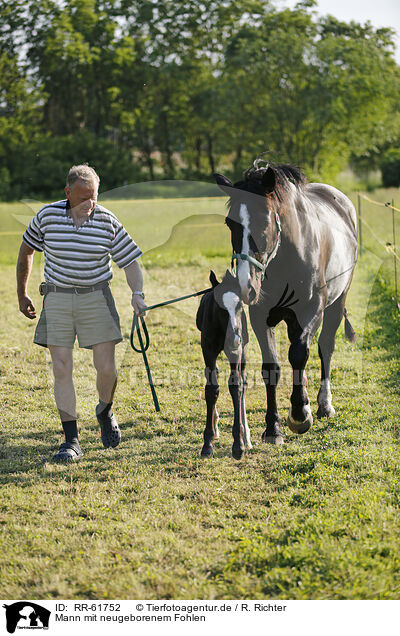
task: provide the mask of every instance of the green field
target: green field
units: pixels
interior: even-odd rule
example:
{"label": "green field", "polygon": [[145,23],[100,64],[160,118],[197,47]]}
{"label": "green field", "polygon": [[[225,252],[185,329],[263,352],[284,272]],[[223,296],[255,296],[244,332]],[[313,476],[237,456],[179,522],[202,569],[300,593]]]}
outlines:
{"label": "green field", "polygon": [[[232,409],[227,385],[228,365],[221,357],[220,435],[213,460],[199,459],[205,418],[203,364],[194,318],[198,303],[196,299],[150,313],[147,320],[151,336],[150,360],[162,411],[156,415],[140,356],[132,352],[128,342],[131,320],[130,295],[122,273],[116,270],[113,287],[126,340],[118,346],[119,383],[114,404],[124,440],[116,450],[103,450],[93,411],[96,403],[95,380],[89,352],[75,350],[75,372],[83,458],[77,466],[57,466],[48,461],[62,439],[52,395],[52,380],[48,353],[32,344],[34,324],[18,313],[15,291],[15,260],[24,225],[40,204],[0,204],[1,349],[0,376],[2,392],[0,532],[1,598],[66,599],[229,599],[233,598],[328,599],[400,599],[399,521],[400,495],[399,403],[398,392],[400,361],[398,310],[393,302],[392,255],[384,247],[391,240],[392,220],[390,211],[363,202],[363,215],[375,235],[364,229],[366,250],[357,267],[348,303],[349,315],[359,337],[354,346],[346,342],[339,328],[332,380],[336,416],[329,421],[316,421],[308,435],[297,437],[285,427],[286,443],[282,448],[263,445],[265,391],[260,376],[260,354],[252,333],[249,350],[248,416],[254,448],[238,463],[230,457]],[[151,303],[207,287],[210,266],[221,278],[229,262],[230,242],[224,223],[224,200],[220,198],[116,201],[109,204],[145,251],[144,259],[146,300]],[[282,418],[288,412],[291,374],[287,361],[287,339],[283,326],[277,330],[282,372],[278,394]],[[315,415],[319,373],[318,349],[314,343],[308,365],[309,391]],[[43,262],[37,254],[29,288],[38,310],[41,303],[37,291]],[[398,193],[378,191],[370,197],[386,202]]]}

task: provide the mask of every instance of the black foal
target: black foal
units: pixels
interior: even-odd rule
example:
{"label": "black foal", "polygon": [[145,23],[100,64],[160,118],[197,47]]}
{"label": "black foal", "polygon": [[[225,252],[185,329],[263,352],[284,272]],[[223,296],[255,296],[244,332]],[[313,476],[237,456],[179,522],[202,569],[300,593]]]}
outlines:
{"label": "black foal", "polygon": [[248,334],[246,317],[240,297],[240,288],[237,280],[228,270],[220,284],[217,280],[215,274],[211,270],[210,279],[213,289],[202,297],[196,318],[196,324],[201,333],[201,344],[205,365],[206,384],[205,389],[205,397],[207,408],[206,426],[204,432],[204,443],[201,453],[202,457],[210,457],[213,453],[212,441],[219,437],[218,424],[218,413],[216,407],[219,391],[217,357],[223,349],[230,364],[229,390],[231,395],[234,409],[234,421],[232,431],[234,440],[232,450],[232,454],[235,459],[241,459],[245,448],[251,449],[250,432],[247,422],[245,406],[245,392],[247,381],[245,368],[246,364],[246,350],[248,342]]}

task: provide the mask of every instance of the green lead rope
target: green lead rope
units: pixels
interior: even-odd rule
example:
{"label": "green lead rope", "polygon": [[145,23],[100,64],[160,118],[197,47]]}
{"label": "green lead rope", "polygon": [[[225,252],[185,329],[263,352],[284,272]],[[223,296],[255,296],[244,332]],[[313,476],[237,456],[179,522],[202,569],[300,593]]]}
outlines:
{"label": "green lead rope", "polygon": [[[130,337],[130,343],[133,350],[138,353],[142,354],[153,399],[156,412],[160,412],[160,408],[152,377],[148,359],[146,353],[150,344],[150,339],[146,323],[144,317],[134,313]],[[145,312],[158,308],[190,298],[202,295],[214,289],[212,287],[191,294],[166,301],[150,306],[146,307]],[[136,330],[139,342],[139,347],[136,346],[134,342],[134,336]],[[140,328],[139,317],[141,323],[145,340],[143,340],[141,326]]]}

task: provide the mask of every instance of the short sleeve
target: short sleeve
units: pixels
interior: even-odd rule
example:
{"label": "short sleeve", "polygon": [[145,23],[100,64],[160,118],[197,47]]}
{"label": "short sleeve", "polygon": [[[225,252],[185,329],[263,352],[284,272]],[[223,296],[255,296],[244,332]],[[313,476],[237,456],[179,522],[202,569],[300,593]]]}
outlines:
{"label": "short sleeve", "polygon": [[36,251],[42,252],[44,248],[44,235],[41,229],[40,224],[40,211],[31,221],[25,232],[23,236],[23,241],[30,247]]}
{"label": "short sleeve", "polygon": [[124,269],[142,255],[142,251],[140,250],[124,227],[118,222],[113,240],[110,254],[117,266]]}

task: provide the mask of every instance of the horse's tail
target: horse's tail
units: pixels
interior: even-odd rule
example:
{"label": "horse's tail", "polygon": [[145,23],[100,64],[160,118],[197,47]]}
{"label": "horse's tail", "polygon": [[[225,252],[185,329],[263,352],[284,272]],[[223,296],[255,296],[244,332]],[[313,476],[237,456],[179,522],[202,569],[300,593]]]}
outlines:
{"label": "horse's tail", "polygon": [[344,308],[344,315],[345,321],[344,325],[345,335],[346,339],[350,341],[351,342],[355,342],[357,338],[357,335],[348,318],[347,310],[348,309]]}

